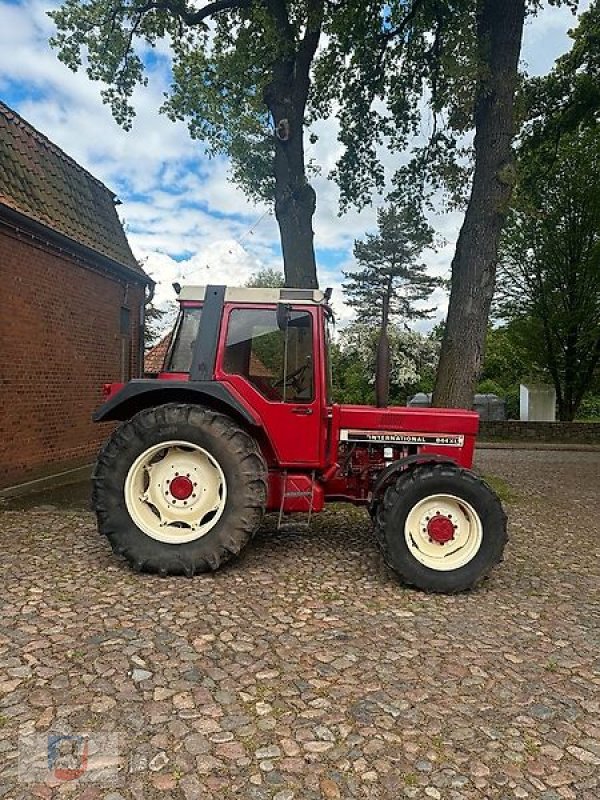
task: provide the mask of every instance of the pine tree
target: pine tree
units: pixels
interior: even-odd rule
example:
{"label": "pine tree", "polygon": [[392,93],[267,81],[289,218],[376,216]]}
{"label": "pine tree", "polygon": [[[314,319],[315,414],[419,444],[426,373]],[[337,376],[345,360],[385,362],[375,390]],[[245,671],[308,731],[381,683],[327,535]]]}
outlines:
{"label": "pine tree", "polygon": [[406,325],[409,321],[430,317],[435,308],[424,308],[419,304],[427,300],[440,281],[426,274],[426,265],[418,261],[423,250],[433,245],[433,231],[420,212],[413,207],[402,207],[392,206],[387,209],[380,209],[377,214],[378,234],[368,234],[364,240],[355,241],[353,253],[359,266],[359,270],[343,272],[347,282],[343,285],[348,305],[356,309],[358,318],[361,323],[380,326],[381,332],[377,354],[376,399],[379,406],[387,406],[389,394],[389,376],[390,364],[388,326],[390,321]]}
{"label": "pine tree", "polygon": [[419,212],[410,207],[400,208],[393,206],[388,209],[380,209],[377,214],[378,234],[367,234],[364,240],[356,240],[353,251],[359,270],[344,272],[345,279],[344,288],[348,305],[356,309],[358,318],[362,322],[386,326],[388,321],[405,324],[415,319],[430,317],[434,309],[421,307],[417,304],[428,299],[440,281],[426,274],[426,265],[417,261],[423,250],[433,245],[433,231]]}

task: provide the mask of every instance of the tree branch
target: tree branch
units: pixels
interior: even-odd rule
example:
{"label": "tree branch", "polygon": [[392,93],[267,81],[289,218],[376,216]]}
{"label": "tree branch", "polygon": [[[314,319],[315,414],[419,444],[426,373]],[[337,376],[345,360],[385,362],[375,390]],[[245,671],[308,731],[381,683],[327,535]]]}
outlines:
{"label": "tree branch", "polygon": [[215,0],[203,8],[193,11],[186,5],[185,1],[177,0],[152,0],[142,6],[132,8],[133,13],[137,13],[142,14],[152,10],[157,10],[168,11],[183,20],[187,25],[192,26],[198,25],[208,18],[216,15],[224,11],[250,8],[252,4],[253,0]]}
{"label": "tree branch", "polygon": [[413,20],[420,9],[424,4],[424,0],[414,0],[410,10],[395,29],[391,31],[384,32],[379,36],[380,41],[387,42],[392,40],[404,33],[409,24]]}
{"label": "tree branch", "polygon": [[299,84],[299,99],[303,107],[305,106],[310,86],[310,67],[316,52],[320,39],[324,14],[324,0],[309,0],[307,7],[307,17],[305,33],[299,45],[296,58],[296,74]]}
{"label": "tree branch", "polygon": [[286,0],[265,0],[265,4],[275,23],[282,40],[290,44],[294,44],[294,33],[290,22],[289,13]]}

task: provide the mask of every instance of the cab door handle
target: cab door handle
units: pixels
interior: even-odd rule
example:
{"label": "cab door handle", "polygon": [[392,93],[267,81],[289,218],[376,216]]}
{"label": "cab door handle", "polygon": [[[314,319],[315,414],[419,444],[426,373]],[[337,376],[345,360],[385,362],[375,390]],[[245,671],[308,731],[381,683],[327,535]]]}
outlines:
{"label": "cab door handle", "polygon": [[307,416],[313,414],[312,408],[305,406],[297,406],[292,408],[292,413],[299,415]]}

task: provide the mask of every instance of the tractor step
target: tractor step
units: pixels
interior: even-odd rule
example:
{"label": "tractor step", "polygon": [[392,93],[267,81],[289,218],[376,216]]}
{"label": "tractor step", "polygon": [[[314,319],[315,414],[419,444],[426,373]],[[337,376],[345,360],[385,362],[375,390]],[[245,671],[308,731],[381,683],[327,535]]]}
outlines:
{"label": "tractor step", "polygon": [[[282,476],[283,483],[277,528],[278,531],[285,530],[310,529],[312,515],[314,508],[315,482],[315,471],[313,470],[310,479],[310,491],[300,490],[296,488],[288,490],[288,478],[293,487],[298,478],[297,476],[289,476],[286,470]],[[283,523],[284,515],[286,511],[286,501],[300,498],[307,498],[309,501],[307,510],[299,510],[295,513],[306,513],[306,520],[303,522],[289,522]]]}

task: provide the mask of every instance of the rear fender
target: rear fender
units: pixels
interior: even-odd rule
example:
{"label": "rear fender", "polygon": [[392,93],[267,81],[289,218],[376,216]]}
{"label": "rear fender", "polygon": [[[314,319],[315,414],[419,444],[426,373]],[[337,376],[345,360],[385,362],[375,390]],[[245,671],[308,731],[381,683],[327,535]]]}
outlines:
{"label": "rear fender", "polygon": [[202,404],[227,414],[241,422],[256,427],[262,427],[260,421],[248,407],[230,389],[215,381],[197,381],[145,380],[131,380],[119,391],[110,397],[93,415],[93,421],[98,422],[129,419],[144,408],[175,402]]}

